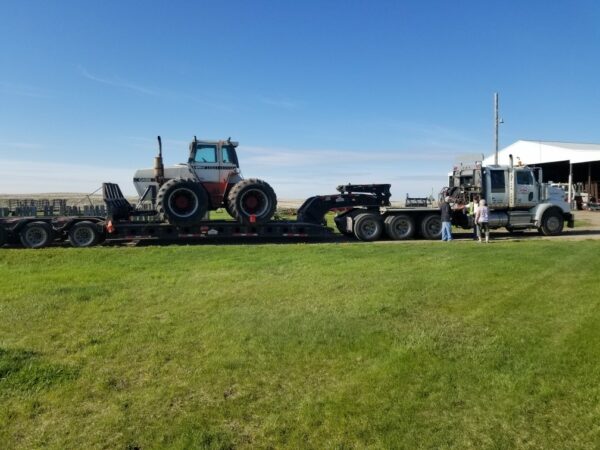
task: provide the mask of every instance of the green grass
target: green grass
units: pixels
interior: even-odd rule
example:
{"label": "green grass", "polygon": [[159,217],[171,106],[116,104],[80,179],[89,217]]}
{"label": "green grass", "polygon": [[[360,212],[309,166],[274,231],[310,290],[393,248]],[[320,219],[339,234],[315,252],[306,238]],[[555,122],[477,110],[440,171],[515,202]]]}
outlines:
{"label": "green grass", "polygon": [[495,243],[491,244],[422,242],[391,244],[248,245],[26,250],[0,250],[0,448],[408,448],[596,448],[600,447],[600,291],[598,284],[600,241],[541,241]]}

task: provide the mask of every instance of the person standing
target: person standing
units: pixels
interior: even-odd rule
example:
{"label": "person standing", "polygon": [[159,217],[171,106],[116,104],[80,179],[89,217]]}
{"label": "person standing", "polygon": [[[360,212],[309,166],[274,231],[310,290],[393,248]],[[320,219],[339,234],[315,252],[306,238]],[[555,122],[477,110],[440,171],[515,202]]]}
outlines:
{"label": "person standing", "polygon": [[440,206],[441,219],[442,225],[442,230],[441,241],[452,241],[451,227],[452,211],[449,201],[451,200],[449,196],[445,196],[444,200]]}
{"label": "person standing", "polygon": [[479,206],[476,211],[475,216],[475,220],[478,225],[479,234],[478,239],[481,244],[483,233],[485,233],[485,242],[489,244],[489,210],[484,199],[479,200]]}
{"label": "person standing", "polygon": [[475,214],[478,207],[479,199],[479,195],[474,195],[471,200],[467,206],[467,215],[471,218],[472,222],[473,230],[473,237],[472,235],[473,240],[477,240],[479,237],[479,232],[477,223],[475,219]]}

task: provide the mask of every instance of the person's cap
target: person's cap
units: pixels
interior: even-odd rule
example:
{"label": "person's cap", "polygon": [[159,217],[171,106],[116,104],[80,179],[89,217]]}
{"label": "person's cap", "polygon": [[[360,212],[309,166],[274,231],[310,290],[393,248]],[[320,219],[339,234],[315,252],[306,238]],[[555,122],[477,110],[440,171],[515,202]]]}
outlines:
{"label": "person's cap", "polygon": [[451,199],[450,196],[446,196],[445,199],[446,202],[450,202]]}

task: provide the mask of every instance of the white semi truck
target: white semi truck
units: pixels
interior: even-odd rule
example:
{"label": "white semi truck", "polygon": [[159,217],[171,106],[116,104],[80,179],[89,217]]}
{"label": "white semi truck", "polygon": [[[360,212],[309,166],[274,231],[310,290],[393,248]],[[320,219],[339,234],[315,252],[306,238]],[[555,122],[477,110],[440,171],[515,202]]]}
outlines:
{"label": "white semi truck", "polygon": [[[479,163],[456,166],[449,178],[449,187],[442,193],[451,197],[455,203],[462,202],[466,204],[476,196],[485,200],[490,210],[489,219],[490,228],[495,229],[505,227],[510,233],[535,228],[545,235],[557,235],[562,233],[566,221],[568,227],[573,227],[573,217],[563,189],[543,181],[543,173],[541,168],[518,165],[513,165],[511,154],[509,166],[492,165],[484,167]],[[455,215],[456,224],[466,228],[472,225],[468,216]]]}

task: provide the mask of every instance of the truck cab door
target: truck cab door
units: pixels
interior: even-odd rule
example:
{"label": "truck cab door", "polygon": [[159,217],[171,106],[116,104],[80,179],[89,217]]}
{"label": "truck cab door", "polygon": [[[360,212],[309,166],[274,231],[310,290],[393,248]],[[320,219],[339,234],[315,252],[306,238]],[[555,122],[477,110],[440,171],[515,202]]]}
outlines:
{"label": "truck cab door", "polygon": [[508,176],[508,170],[503,168],[496,169],[494,168],[488,168],[485,173],[486,199],[488,205],[490,209],[494,209],[507,208],[509,201],[509,193],[507,180]]}
{"label": "truck cab door", "polygon": [[219,175],[219,165],[217,149],[217,145],[211,144],[198,143],[192,158],[189,162],[190,170],[193,171],[199,181],[205,188],[211,200],[213,207],[219,207],[221,203],[223,194],[220,190]]}
{"label": "truck cab door", "polygon": [[538,193],[532,171],[528,169],[514,169],[514,174],[512,178],[513,188],[513,193],[514,203],[512,207],[517,208],[528,209],[534,206],[538,203]]}

